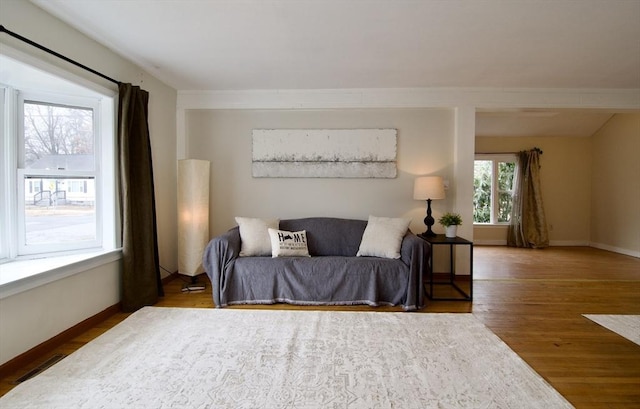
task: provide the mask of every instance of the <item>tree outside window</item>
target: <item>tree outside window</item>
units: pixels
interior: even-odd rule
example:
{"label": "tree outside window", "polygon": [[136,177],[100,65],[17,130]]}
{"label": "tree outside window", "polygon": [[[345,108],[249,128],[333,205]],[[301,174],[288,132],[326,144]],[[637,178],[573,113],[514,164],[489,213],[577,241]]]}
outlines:
{"label": "tree outside window", "polygon": [[93,109],[78,107],[72,107],[29,101],[24,102],[24,144],[25,168],[32,168],[40,160],[51,155],[93,155],[94,149]]}

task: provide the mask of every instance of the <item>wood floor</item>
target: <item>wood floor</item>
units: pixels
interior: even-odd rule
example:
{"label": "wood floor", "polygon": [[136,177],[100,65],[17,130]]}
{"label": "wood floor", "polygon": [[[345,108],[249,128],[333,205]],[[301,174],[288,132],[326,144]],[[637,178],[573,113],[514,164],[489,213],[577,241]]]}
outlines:
{"label": "wood floor", "polygon": [[[430,301],[423,313],[446,312],[470,312],[502,339],[534,369],[577,408],[640,408],[640,346],[584,318],[581,314],[640,314],[640,259],[586,247],[556,247],[539,250],[476,246],[474,250],[474,302]],[[69,354],[127,317],[125,313],[118,313],[97,326],[33,363],[0,380],[0,394],[5,394],[13,387],[15,380],[56,353]],[[207,279],[208,289],[201,293],[181,293],[182,280],[176,279],[165,285],[166,295],[157,306],[212,308],[211,288]],[[400,311],[400,308],[338,307],[303,307],[308,308],[334,310]],[[300,308],[285,305],[260,307],[263,308]]]}

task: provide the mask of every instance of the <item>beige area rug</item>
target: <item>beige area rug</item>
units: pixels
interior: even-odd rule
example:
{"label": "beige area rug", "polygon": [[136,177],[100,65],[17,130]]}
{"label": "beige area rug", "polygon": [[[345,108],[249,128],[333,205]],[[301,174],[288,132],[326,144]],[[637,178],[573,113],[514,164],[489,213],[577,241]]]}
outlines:
{"label": "beige area rug", "polygon": [[17,387],[0,399],[1,408],[355,408],[572,408],[569,403],[496,336],[470,314],[433,314],[163,308],[148,307],[139,311],[43,373]]}
{"label": "beige area rug", "polygon": [[640,345],[640,315],[610,315],[588,314],[583,314],[583,316],[612,331],[622,336],[639,345]]}

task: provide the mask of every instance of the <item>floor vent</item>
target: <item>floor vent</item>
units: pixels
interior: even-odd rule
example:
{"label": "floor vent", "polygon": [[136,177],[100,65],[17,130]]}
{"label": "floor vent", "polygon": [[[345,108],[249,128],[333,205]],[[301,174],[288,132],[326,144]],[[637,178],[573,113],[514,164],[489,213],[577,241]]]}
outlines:
{"label": "floor vent", "polygon": [[38,366],[16,380],[13,384],[18,384],[23,382],[34,377],[60,361],[68,355],[65,354],[55,354],[47,360]]}

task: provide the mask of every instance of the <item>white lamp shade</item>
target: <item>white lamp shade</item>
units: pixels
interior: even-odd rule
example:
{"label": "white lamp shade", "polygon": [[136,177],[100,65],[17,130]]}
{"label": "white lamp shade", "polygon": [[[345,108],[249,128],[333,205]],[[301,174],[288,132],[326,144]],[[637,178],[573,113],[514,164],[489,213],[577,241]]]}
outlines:
{"label": "white lamp shade", "polygon": [[445,199],[445,194],[444,185],[442,177],[438,176],[425,176],[416,178],[414,184],[414,192],[413,196],[415,200],[440,199]]}
{"label": "white lamp shade", "polygon": [[194,276],[203,273],[202,259],[204,250],[209,240],[209,192],[210,162],[205,160],[186,159],[178,161],[178,191],[178,272],[183,275]]}

